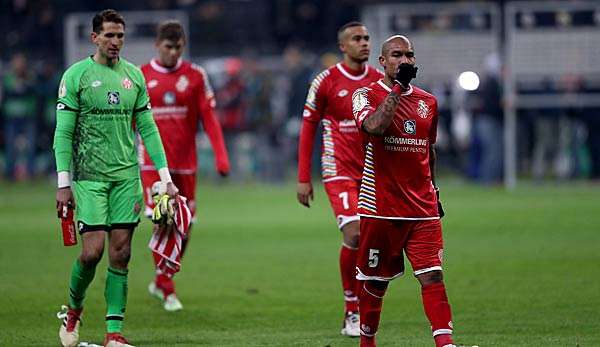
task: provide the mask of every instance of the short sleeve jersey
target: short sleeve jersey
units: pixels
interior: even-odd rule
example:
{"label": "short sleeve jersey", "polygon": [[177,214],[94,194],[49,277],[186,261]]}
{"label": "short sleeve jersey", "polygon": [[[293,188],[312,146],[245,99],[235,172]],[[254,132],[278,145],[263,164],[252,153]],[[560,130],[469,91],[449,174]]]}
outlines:
{"label": "short sleeve jersey", "polygon": [[323,126],[322,139],[322,177],[324,182],[339,179],[351,179],[360,180],[362,171],[364,151],[362,146],[358,129],[352,115],[352,104],[351,100],[352,94],[356,89],[366,86],[382,77],[382,73],[372,67],[367,65],[364,72],[359,75],[353,75],[342,64],[339,63],[322,72],[315,78],[310,86],[303,114],[304,120],[316,122],[321,121]]}
{"label": "short sleeve jersey", "polygon": [[[417,87],[411,85],[409,89],[400,96],[400,101],[391,124],[381,137],[364,133],[366,145],[364,166],[359,197],[359,215],[363,216],[386,219],[422,220],[439,219],[436,194],[432,183],[430,165],[430,147],[436,142],[437,128],[437,102],[434,96]],[[356,90],[353,96],[353,113],[359,128],[363,130],[363,122],[371,116],[392,90],[380,80],[367,87]]]}
{"label": "short sleeve jersey", "polygon": [[[169,166],[171,172],[182,174],[192,174],[196,172],[197,164],[196,135],[200,118],[213,111],[216,104],[214,94],[206,73],[200,66],[186,61],[180,60],[175,67],[168,69],[158,64],[154,59],[140,68],[145,77],[148,91],[152,104],[152,111],[154,119],[160,133]],[[155,170],[145,148],[140,141],[140,157],[142,170]]]}
{"label": "short sleeve jersey", "polygon": [[139,170],[135,142],[134,119],[151,110],[143,76],[139,68],[122,58],[113,67],[96,63],[90,56],[67,69],[63,75],[60,85],[57,103],[57,112],[72,112],[76,114],[76,122],[73,138],[73,180],[114,181],[139,177]]}

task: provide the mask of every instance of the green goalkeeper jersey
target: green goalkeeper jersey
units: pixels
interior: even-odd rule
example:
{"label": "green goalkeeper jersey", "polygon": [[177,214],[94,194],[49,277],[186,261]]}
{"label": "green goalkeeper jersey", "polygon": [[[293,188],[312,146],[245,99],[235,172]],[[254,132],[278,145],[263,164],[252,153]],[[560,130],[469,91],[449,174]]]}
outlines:
{"label": "green goalkeeper jersey", "polygon": [[74,64],[65,71],[60,84],[57,105],[57,121],[54,142],[54,148],[58,172],[72,170],[74,180],[113,181],[139,177],[139,172],[135,141],[135,130],[137,129],[157,169],[167,166],[165,154],[158,131],[153,119],[148,96],[143,75],[137,67],[121,58],[115,65],[109,66],[97,63],[90,57]]}

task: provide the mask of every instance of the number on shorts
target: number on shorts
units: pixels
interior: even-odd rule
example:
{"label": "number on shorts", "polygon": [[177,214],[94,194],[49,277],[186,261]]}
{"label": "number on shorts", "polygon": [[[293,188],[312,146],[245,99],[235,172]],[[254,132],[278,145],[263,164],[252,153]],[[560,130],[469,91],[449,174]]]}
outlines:
{"label": "number on shorts", "polygon": [[341,198],[344,209],[346,209],[346,210],[350,208],[349,206],[348,197],[348,192],[343,192],[338,195]]}
{"label": "number on shorts", "polygon": [[377,249],[369,249],[369,264],[368,262],[369,267],[373,267],[371,268],[377,267],[379,260],[379,250]]}

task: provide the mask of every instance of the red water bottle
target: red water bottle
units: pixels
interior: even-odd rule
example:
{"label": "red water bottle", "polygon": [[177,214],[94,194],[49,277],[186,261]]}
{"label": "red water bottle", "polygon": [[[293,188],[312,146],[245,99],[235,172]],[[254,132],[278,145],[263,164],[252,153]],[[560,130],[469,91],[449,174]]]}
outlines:
{"label": "red water bottle", "polygon": [[74,221],[73,216],[73,208],[65,206],[63,208],[62,215],[60,216],[61,222],[63,241],[64,246],[73,246],[77,244],[77,240]]}

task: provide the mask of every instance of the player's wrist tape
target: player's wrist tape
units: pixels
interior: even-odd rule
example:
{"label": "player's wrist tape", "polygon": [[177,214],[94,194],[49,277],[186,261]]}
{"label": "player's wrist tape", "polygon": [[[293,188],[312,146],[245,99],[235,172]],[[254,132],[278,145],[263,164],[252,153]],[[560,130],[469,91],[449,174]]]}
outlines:
{"label": "player's wrist tape", "polygon": [[166,167],[159,169],[158,172],[161,182],[165,184],[173,181],[172,180],[172,179],[168,168]]}
{"label": "player's wrist tape", "polygon": [[58,188],[63,188],[70,187],[71,184],[70,175],[68,171],[59,171],[57,174],[57,184]]}

